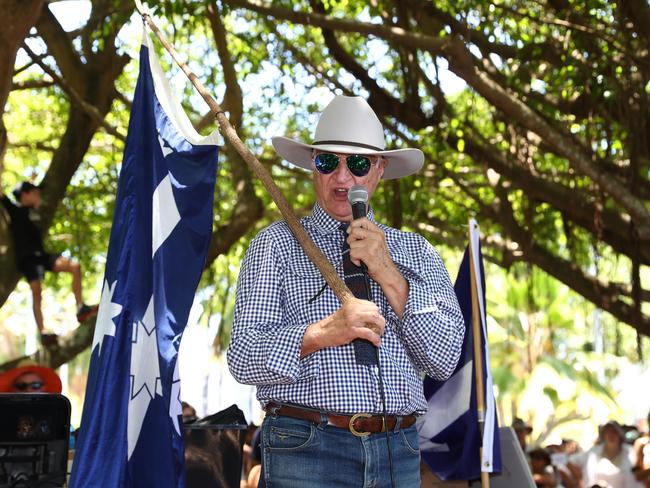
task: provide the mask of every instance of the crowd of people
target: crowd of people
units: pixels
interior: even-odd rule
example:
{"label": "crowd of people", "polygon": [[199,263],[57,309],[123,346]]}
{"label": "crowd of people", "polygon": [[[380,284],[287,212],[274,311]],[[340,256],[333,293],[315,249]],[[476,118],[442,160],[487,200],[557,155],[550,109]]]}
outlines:
{"label": "crowd of people", "polygon": [[[512,426],[516,433],[520,444],[528,460],[535,484],[540,488],[650,488],[650,412],[648,418],[648,431],[643,433],[633,426],[623,426],[615,421],[610,421],[599,427],[599,434],[594,445],[584,449],[573,439],[562,439],[560,443],[534,447],[529,446],[527,440],[532,432],[532,427],[520,419],[515,419]],[[254,488],[258,486],[261,464],[260,442],[259,437],[261,430],[251,424],[244,447],[243,477],[240,488]]]}
{"label": "crowd of people", "polygon": [[[648,416],[648,431],[642,432],[633,426],[622,425],[612,420],[600,426],[597,439],[593,445],[582,448],[575,440],[563,439],[558,443],[541,446],[529,446],[528,439],[534,429],[518,417],[512,424],[520,445],[528,460],[536,487],[544,488],[650,488],[650,412]],[[33,392],[61,393],[61,381],[54,370],[37,364],[24,364],[0,374],[0,392]],[[250,424],[243,449],[241,488],[257,487],[260,478],[261,458],[260,439],[261,429]],[[191,423],[197,420],[196,412],[192,406],[183,402],[183,423]]]}
{"label": "crowd of people", "polygon": [[512,426],[516,433],[520,444],[529,462],[536,487],[544,488],[650,488],[650,413],[648,419],[648,432],[643,433],[633,426],[624,426],[612,420],[600,426],[597,439],[593,445],[583,450],[575,440],[563,439],[560,443],[530,448],[526,440],[532,432],[532,427],[520,419],[515,419]]}

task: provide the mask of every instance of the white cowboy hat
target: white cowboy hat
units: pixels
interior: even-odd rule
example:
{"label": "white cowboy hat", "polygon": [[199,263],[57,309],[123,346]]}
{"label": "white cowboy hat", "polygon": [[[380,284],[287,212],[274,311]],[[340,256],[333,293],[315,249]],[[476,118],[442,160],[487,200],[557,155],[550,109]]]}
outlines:
{"label": "white cowboy hat", "polygon": [[364,99],[359,97],[336,96],[322,112],[314,134],[314,143],[308,144],[281,136],[272,137],[272,143],[277,153],[286,160],[300,167],[312,170],[312,150],[369,155],[380,155],[388,161],[382,179],[394,179],[410,175],[418,171],[423,166],[424,154],[418,149],[385,150],[385,144],[383,128],[375,113]]}

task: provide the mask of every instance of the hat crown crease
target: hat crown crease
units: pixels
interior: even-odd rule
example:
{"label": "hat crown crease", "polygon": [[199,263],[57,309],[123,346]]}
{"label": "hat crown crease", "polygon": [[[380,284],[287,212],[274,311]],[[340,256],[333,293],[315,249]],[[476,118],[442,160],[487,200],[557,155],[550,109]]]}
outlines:
{"label": "hat crown crease", "polygon": [[349,143],[362,147],[375,148],[379,151],[385,150],[385,142],[383,128],[380,121],[365,100],[359,97],[351,97],[339,96],[332,101],[321,114],[314,135],[314,144],[325,142],[336,142],[342,145]]}

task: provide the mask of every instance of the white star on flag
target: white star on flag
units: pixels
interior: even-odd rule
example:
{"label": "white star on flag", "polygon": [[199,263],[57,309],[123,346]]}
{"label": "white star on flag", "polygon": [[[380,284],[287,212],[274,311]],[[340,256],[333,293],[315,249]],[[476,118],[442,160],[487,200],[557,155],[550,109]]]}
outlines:
{"label": "white star on flag", "polygon": [[122,309],[122,305],[112,302],[117,283],[116,280],[111,287],[106,279],[105,280],[99,305],[92,345],[91,354],[95,347],[99,347],[98,354],[101,354],[101,347],[105,336],[115,336],[116,328],[113,319],[121,313]]}
{"label": "white star on flag", "polygon": [[162,389],[160,379],[159,356],[155,324],[153,295],[142,320],[133,323],[133,340],[131,352],[131,391],[128,408],[128,433],[127,437],[128,451],[129,460],[137,443],[149,404],[156,394],[162,397]]}
{"label": "white star on flag", "polygon": [[168,174],[160,183],[153,193],[152,210],[152,257],[158,249],[170,235],[181,219],[174,197],[170,175]]}

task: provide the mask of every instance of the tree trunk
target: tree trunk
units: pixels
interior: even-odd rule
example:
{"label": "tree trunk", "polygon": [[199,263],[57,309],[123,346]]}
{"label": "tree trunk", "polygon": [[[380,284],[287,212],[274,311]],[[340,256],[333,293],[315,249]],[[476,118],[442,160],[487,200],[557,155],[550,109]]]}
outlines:
{"label": "tree trunk", "polygon": [[[16,48],[11,58],[0,65],[10,71],[6,85],[7,95],[11,84],[11,76],[14,68],[15,52],[31,26],[38,19],[37,27],[61,71],[62,77],[68,80],[75,92],[87,103],[95,107],[102,120],[107,115],[117,94],[114,84],[121,73],[129,58],[116,52],[115,48],[87,55],[84,63],[67,35],[49,9],[41,10],[42,2],[16,0],[0,4],[0,15],[6,10],[17,11],[17,7],[31,5],[33,9],[30,23],[24,28],[22,37],[14,35]],[[58,207],[65,194],[72,177],[82,161],[101,122],[76,105],[73,100],[70,106],[66,130],[59,143],[43,181],[42,204],[39,210],[42,219],[43,231],[45,234],[51,225]],[[91,344],[95,320],[94,316],[52,347],[41,349],[29,358],[18,358],[1,366],[0,370],[8,368],[26,359],[56,367],[68,361]],[[12,240],[6,211],[0,207],[0,307],[6,301],[20,277],[15,265]],[[8,37],[6,31],[2,30],[0,36]],[[5,42],[0,42],[0,49],[5,49]],[[31,309],[24,312],[31,318]],[[5,25],[14,25],[10,21]]]}
{"label": "tree trunk", "polygon": [[[14,66],[17,51],[27,34],[38,18],[45,0],[5,0],[0,3],[0,16],[3,20],[3,26],[0,30],[0,90],[0,185],[2,184],[3,160],[7,143],[7,133],[3,119],[4,109],[11,89]],[[13,245],[9,228],[8,216],[3,206],[0,210],[0,304],[4,302],[9,293],[14,289],[18,280],[14,262]],[[0,188],[0,193],[5,189]]]}
{"label": "tree trunk", "polygon": [[12,84],[14,65],[18,48],[39,16],[45,0],[3,0],[0,4],[0,17],[4,23],[0,31],[0,75],[0,176],[2,173],[3,167],[2,163],[7,144],[7,132],[3,120],[4,109]]}

